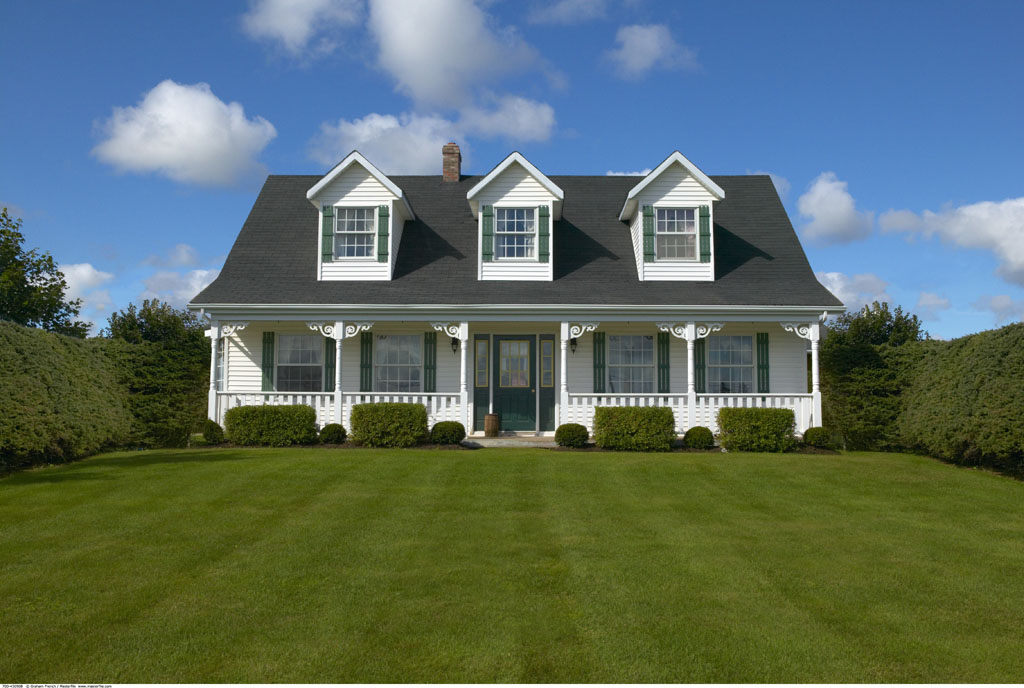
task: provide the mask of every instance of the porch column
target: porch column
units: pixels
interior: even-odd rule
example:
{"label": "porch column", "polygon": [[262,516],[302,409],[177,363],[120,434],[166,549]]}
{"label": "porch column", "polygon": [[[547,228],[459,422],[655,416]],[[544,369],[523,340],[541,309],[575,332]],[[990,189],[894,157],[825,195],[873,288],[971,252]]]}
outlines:
{"label": "porch column", "polygon": [[822,401],[819,382],[819,350],[820,324],[816,323],[812,325],[810,334],[812,365],[812,424],[815,426],[823,426],[822,413]]}
{"label": "porch column", "polygon": [[464,321],[459,324],[460,358],[460,412],[464,428],[466,428],[468,432],[471,427],[469,417],[469,398],[467,382],[468,368],[469,344],[469,323]]}
{"label": "porch column", "polygon": [[211,341],[210,383],[208,395],[208,418],[216,422],[217,420],[217,400],[216,377],[216,364],[217,360],[220,334],[220,323],[216,320],[212,320],[210,329],[208,331]]}
{"label": "porch column", "polygon": [[560,335],[560,346],[561,350],[560,369],[559,425],[569,422],[568,415],[567,363],[567,353],[569,338],[569,322],[561,322]]}
{"label": "porch column", "polygon": [[696,403],[695,380],[695,353],[696,325],[693,321],[685,323],[685,328],[687,347],[687,397],[688,419],[687,429],[696,426]]}
{"label": "porch column", "polygon": [[[343,340],[343,336],[335,336],[335,379],[334,402],[334,410],[333,419],[336,424],[342,424],[342,411],[343,403],[342,380],[342,362]],[[344,325],[343,321],[336,321],[334,327],[334,333],[344,333]]]}

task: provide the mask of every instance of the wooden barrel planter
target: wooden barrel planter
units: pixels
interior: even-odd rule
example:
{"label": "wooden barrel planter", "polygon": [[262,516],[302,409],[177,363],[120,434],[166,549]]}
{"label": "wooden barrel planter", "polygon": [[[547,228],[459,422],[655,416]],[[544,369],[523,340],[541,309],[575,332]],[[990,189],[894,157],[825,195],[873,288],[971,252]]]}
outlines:
{"label": "wooden barrel planter", "polygon": [[484,433],[485,437],[498,437],[500,429],[499,415],[495,414],[486,414],[484,417]]}

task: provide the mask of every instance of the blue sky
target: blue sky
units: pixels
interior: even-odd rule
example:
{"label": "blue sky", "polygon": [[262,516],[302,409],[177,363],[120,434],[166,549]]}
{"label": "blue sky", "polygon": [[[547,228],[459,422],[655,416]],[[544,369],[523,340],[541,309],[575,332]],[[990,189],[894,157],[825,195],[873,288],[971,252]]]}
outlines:
{"label": "blue sky", "polygon": [[541,2],[259,0],[252,2],[0,3],[0,87],[0,202],[22,218],[28,245],[50,251],[64,268],[75,294],[85,299],[84,318],[102,325],[111,311],[153,295],[181,305],[217,273],[267,174],[320,174],[355,147],[387,173],[440,173],[440,145],[452,138],[463,146],[465,173],[484,173],[515,148],[549,175],[643,171],[677,149],[709,174],[771,173],[820,279],[851,306],[880,297],[920,313],[932,335],[950,338],[1024,318],[1024,59],[1024,3],[861,2],[739,3],[572,0]]}

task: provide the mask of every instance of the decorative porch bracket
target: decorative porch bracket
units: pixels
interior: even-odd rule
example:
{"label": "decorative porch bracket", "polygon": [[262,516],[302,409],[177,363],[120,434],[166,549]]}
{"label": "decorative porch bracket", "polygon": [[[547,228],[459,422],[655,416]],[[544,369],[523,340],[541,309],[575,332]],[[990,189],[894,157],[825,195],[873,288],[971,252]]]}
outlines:
{"label": "decorative porch bracket", "polygon": [[221,336],[226,338],[234,335],[234,334],[243,330],[249,325],[249,321],[234,321],[232,322],[224,322],[220,323],[221,332]]}
{"label": "decorative porch bracket", "polygon": [[559,406],[559,425],[568,422],[569,414],[569,397],[567,383],[568,347],[570,341],[586,333],[594,332],[600,324],[599,322],[574,322],[562,321],[560,329],[560,383]]}
{"label": "decorative porch bracket", "polygon": [[724,326],[724,322],[714,322],[696,323],[692,321],[685,323],[673,322],[661,322],[655,323],[660,332],[667,332],[678,338],[687,341],[687,404],[688,412],[687,427],[693,427],[696,416],[695,365],[694,347],[696,340],[708,337],[712,333],[720,331]]}
{"label": "decorative porch bracket", "polygon": [[351,338],[362,332],[367,331],[373,326],[373,322],[358,322],[346,324],[342,321],[328,322],[307,322],[307,327],[311,330],[319,332],[322,336],[335,340],[335,374],[334,397],[334,422],[341,424],[343,416],[342,371],[342,343],[344,339]]}
{"label": "decorative porch bracket", "polygon": [[468,404],[469,399],[467,383],[468,355],[469,339],[468,322],[453,323],[449,322],[431,322],[430,324],[435,331],[442,332],[448,336],[459,340],[460,346],[460,413],[463,425],[468,432],[470,428]]}
{"label": "decorative porch bracket", "polygon": [[[820,322],[815,322],[780,322],[780,326],[786,331],[796,334],[798,337],[809,340],[811,345],[812,367],[812,413],[811,426],[823,426],[819,371],[819,352]],[[823,315],[828,316],[826,311]]]}
{"label": "decorative porch bracket", "polygon": [[569,323],[568,334],[568,339],[577,338],[583,334],[592,332],[596,330],[600,323],[596,322],[577,322],[573,323]]}

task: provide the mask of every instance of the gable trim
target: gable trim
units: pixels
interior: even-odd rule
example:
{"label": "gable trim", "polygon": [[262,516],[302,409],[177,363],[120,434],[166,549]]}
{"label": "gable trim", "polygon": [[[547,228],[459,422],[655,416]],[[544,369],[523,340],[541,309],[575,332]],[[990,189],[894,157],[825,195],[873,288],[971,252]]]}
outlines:
{"label": "gable trim", "polygon": [[467,200],[470,201],[503,172],[514,163],[518,163],[523,167],[550,193],[559,201],[564,200],[564,192],[545,175],[516,150],[501,162],[467,193]]}
{"label": "gable trim", "polygon": [[329,184],[346,170],[354,164],[358,164],[387,189],[402,201],[407,212],[409,220],[415,220],[415,216],[404,193],[400,188],[355,149],[305,193],[308,201],[314,202],[315,197]]}
{"label": "gable trim", "polygon": [[620,221],[627,221],[632,214],[636,196],[672,165],[677,163],[681,165],[710,193],[718,200],[723,200],[726,192],[677,150],[671,154],[642,180],[628,192],[627,197],[619,216]]}

